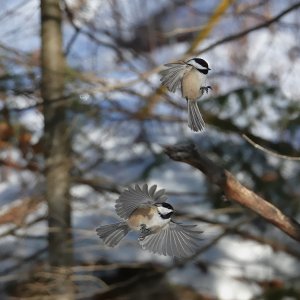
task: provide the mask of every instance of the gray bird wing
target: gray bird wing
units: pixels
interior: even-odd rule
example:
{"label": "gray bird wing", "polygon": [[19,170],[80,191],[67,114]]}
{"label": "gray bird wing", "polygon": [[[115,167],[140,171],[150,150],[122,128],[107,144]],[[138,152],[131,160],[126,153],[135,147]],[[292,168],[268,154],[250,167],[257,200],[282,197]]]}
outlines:
{"label": "gray bird wing", "polygon": [[184,61],[181,62],[165,64],[166,69],[160,71],[161,79],[161,84],[165,86],[166,86],[169,91],[174,93],[175,92],[177,88],[181,88],[181,82],[183,77],[186,71],[187,72],[192,67],[187,65]]}
{"label": "gray bird wing", "polygon": [[194,254],[199,247],[199,242],[203,239],[199,238],[202,231],[195,229],[196,225],[185,225],[176,223],[171,221],[165,228],[156,233],[148,235],[138,241],[144,250],[145,249],[151,252],[167,256],[178,257],[188,257]]}
{"label": "gray bird wing", "polygon": [[119,197],[116,201],[115,208],[116,212],[118,216],[126,220],[127,220],[133,211],[137,208],[143,204],[150,204],[166,202],[167,198],[165,195],[165,190],[163,189],[156,191],[157,187],[156,185],[149,187],[146,183],[141,187],[136,184],[134,188],[128,187]]}

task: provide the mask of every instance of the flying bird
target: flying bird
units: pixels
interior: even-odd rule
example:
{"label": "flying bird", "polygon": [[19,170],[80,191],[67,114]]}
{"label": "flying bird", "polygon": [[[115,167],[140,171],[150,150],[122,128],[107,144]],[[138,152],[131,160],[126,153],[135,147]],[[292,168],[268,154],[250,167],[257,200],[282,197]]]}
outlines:
{"label": "flying bird", "polygon": [[143,249],[157,254],[174,257],[188,257],[194,254],[197,250],[199,246],[201,231],[196,229],[196,225],[186,225],[175,222],[172,218],[174,211],[173,207],[167,202],[167,197],[164,189],[158,190],[156,185],[149,187],[146,183],[141,187],[135,184],[135,187],[128,187],[119,197],[116,201],[115,208],[117,215],[124,220],[114,224],[101,226],[96,229],[98,236],[103,240],[104,244],[110,247],[115,247],[131,230],[139,232],[139,236],[138,240]]}
{"label": "flying bird", "polygon": [[206,77],[210,69],[208,63],[203,59],[196,57],[186,61],[180,61],[172,63],[165,64],[165,69],[160,72],[161,78],[161,85],[166,86],[169,91],[174,93],[178,87],[181,91],[182,97],[186,99],[188,104],[188,125],[194,132],[198,132],[203,131],[205,127],[205,123],[203,119],[197,104],[197,100],[201,98],[205,91],[207,94],[209,89],[211,89],[211,86],[205,86]]}

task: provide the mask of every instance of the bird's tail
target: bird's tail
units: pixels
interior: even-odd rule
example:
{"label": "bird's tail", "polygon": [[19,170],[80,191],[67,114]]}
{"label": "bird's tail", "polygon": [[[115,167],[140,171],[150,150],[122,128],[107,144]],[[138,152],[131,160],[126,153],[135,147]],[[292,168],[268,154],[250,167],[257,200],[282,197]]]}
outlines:
{"label": "bird's tail", "polygon": [[203,131],[205,127],[205,124],[199,109],[197,103],[197,101],[193,100],[188,100],[188,125],[191,129],[192,130],[196,132],[201,131]]}
{"label": "bird's tail", "polygon": [[121,240],[130,230],[126,222],[121,222],[119,223],[101,226],[96,229],[96,231],[98,235],[104,242],[106,246],[112,247],[116,246]]}

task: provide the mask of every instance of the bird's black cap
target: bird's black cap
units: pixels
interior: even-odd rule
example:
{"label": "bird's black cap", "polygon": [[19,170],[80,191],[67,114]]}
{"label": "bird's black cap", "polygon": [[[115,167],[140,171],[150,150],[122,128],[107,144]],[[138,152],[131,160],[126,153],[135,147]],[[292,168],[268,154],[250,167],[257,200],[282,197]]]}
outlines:
{"label": "bird's black cap", "polygon": [[198,58],[194,58],[195,62],[197,63],[203,67],[209,70],[211,70],[208,65],[208,64],[204,59]]}

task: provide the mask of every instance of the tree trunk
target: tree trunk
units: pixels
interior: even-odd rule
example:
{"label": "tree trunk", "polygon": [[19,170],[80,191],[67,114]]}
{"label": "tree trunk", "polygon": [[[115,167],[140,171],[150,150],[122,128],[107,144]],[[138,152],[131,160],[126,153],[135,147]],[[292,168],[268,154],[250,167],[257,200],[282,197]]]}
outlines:
{"label": "tree trunk", "polygon": [[45,149],[45,155],[46,197],[48,205],[49,247],[49,259],[50,265],[60,267],[70,266],[72,262],[71,212],[69,189],[70,187],[70,170],[71,136],[67,120],[67,107],[65,103],[62,99],[64,95],[64,84],[65,61],[62,46],[62,12],[60,6],[60,0],[41,0],[41,35],[42,39],[41,52],[41,61],[42,73],[41,92],[44,102],[44,109],[45,127],[44,131]]}

